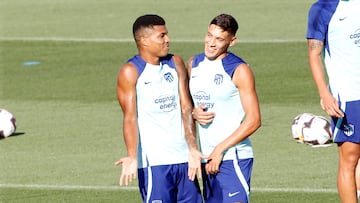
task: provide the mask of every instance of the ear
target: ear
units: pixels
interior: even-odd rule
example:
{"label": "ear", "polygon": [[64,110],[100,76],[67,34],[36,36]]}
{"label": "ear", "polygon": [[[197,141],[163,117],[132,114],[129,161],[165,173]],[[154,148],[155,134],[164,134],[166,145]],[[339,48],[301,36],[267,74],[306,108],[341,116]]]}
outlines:
{"label": "ear", "polygon": [[147,37],[142,36],[140,39],[140,42],[145,46],[149,46],[149,41]]}
{"label": "ear", "polygon": [[230,42],[229,46],[231,46],[235,45],[237,38],[236,36],[233,36]]}

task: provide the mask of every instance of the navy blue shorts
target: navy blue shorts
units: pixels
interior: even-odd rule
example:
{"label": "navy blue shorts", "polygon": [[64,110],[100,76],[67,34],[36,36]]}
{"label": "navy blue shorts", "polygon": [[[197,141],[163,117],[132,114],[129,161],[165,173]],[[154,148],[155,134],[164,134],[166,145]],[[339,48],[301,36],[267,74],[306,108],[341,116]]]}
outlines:
{"label": "navy blue shorts", "polygon": [[154,166],[138,169],[138,175],[139,187],[142,198],[144,203],[203,203],[202,199],[200,187],[197,179],[193,181],[189,180],[188,175],[188,166],[187,162],[182,164],[176,164],[168,165]]}
{"label": "navy blue shorts", "polygon": [[203,180],[204,199],[206,203],[232,203],[237,202],[248,203],[250,194],[250,179],[252,171],[253,165],[253,157],[248,159],[228,160],[222,162],[220,166],[220,172],[215,175],[207,175],[205,172],[205,164],[202,164]]}
{"label": "navy blue shorts", "polygon": [[360,101],[352,101],[350,102],[340,103],[340,107],[344,113],[346,115],[342,118],[338,118],[332,117],[332,122],[333,141],[336,143],[351,142],[356,143],[360,143]]}

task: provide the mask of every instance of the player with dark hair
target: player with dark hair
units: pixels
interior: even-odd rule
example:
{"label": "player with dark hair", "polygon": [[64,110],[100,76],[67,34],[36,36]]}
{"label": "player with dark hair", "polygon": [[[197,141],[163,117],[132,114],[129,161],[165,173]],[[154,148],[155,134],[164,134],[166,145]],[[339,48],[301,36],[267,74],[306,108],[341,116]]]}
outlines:
{"label": "player with dark hair", "polygon": [[255,87],[255,80],[251,68],[243,59],[228,51],[229,47],[234,45],[236,41],[236,34],[238,27],[236,20],[231,15],[225,14],[218,15],[211,21],[206,34],[204,52],[196,55],[188,60],[188,69],[190,77],[190,88],[191,94],[195,107],[193,113],[198,123],[198,128],[202,153],[208,157],[207,162],[203,163],[203,175],[204,197],[206,203],[229,203],[240,202],[244,203],[249,202],[250,186],[250,180],[253,164],[253,150],[249,137],[261,126],[261,119],[259,103]]}
{"label": "player with dark hair", "polygon": [[122,172],[120,178],[120,185],[126,185],[134,179],[137,171],[140,192],[144,202],[168,202],[195,203],[202,202],[201,192],[195,175],[200,168],[201,153],[197,150],[195,124],[191,114],[193,107],[188,87],[188,75],[183,60],[177,55],[169,54],[169,38],[164,19],[157,15],[145,15],[140,17],[133,23],[133,34],[139,52],[122,66],[118,74],[117,83],[117,92],[118,100],[123,112],[123,134],[127,150],[127,156],[120,159],[114,163],[122,166]]}
{"label": "player with dark hair", "polygon": [[[343,203],[354,203],[358,202],[356,192],[356,168],[359,167],[360,149],[360,46],[360,0],[319,0],[310,7],[307,33],[309,62],[313,78],[317,87],[320,98],[320,105],[332,119],[333,141],[338,144],[339,162],[337,181],[337,185],[340,198]],[[325,78],[322,61],[323,55],[329,83],[328,85]]]}

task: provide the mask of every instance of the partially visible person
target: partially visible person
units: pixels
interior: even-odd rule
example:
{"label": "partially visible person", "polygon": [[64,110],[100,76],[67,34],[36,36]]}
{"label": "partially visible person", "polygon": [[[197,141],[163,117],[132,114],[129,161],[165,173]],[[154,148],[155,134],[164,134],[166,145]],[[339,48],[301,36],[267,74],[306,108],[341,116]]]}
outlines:
{"label": "partially visible person", "polygon": [[[309,9],[307,34],[308,46],[308,52],[309,62],[312,73],[320,98],[320,105],[324,110],[332,119],[332,127],[334,136],[333,141],[338,144],[339,162],[337,181],[337,185],[340,198],[342,203],[354,203],[358,202],[357,198],[356,179],[356,169],[359,164],[360,152],[360,44],[360,0],[319,0]],[[324,61],[329,83],[328,85],[323,68],[322,59],[322,54],[324,54]]]}
{"label": "partially visible person", "polygon": [[249,202],[250,186],[250,181],[253,165],[253,150],[249,137],[261,126],[261,119],[259,103],[255,87],[255,81],[254,76],[250,67],[243,59],[228,51],[229,47],[235,45],[236,41],[236,34],[238,27],[237,21],[230,15],[226,14],[222,14],[215,17],[209,24],[205,37],[204,52],[190,58],[188,62],[188,69],[190,77],[190,89],[195,108],[193,113],[198,123],[198,129],[200,140],[200,145],[202,152],[207,158],[207,162],[203,164],[203,176],[204,200],[208,203],[229,203],[240,202],[245,203]]}
{"label": "partially visible person", "polygon": [[123,112],[123,134],[128,156],[119,159],[115,164],[122,165],[122,170],[119,185],[127,184],[136,178],[136,172],[138,175],[138,184],[143,202],[159,202],[198,203],[202,202],[202,197],[196,174],[200,167],[201,154],[197,150],[195,123],[191,115],[193,107],[188,86],[188,76],[183,59],[176,55],[169,54],[169,40],[168,31],[164,20],[161,16],[151,14],[138,17],[133,25],[133,35],[139,52],[124,64],[119,71],[117,81],[117,94],[119,103]]}
{"label": "partially visible person", "polygon": [[357,198],[360,199],[360,158],[359,160],[356,167],[356,177],[355,175],[356,180],[357,194]]}

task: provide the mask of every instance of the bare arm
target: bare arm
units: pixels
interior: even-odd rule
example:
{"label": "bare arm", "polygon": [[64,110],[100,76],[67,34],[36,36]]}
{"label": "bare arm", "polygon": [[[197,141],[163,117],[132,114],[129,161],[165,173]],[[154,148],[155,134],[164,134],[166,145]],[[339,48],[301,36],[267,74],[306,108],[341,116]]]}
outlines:
{"label": "bare arm", "polygon": [[184,124],[186,140],[188,144],[190,152],[189,157],[189,168],[188,175],[190,180],[194,180],[196,173],[200,170],[201,158],[205,158],[198,150],[196,133],[195,122],[192,116],[193,104],[190,93],[189,88],[189,79],[187,70],[183,61],[180,57],[174,56],[173,58],[175,62],[177,72],[179,80],[179,88],[180,102],[183,122]]}
{"label": "bare arm", "polygon": [[320,98],[320,103],[322,108],[326,111],[329,116],[344,117],[343,112],[339,109],[338,102],[331,94],[328,88],[325,78],[321,55],[323,48],[324,45],[322,41],[314,39],[309,39],[308,42],[308,55],[309,63],[311,70],[313,78],[317,87]]}
{"label": "bare arm", "polygon": [[252,72],[250,68],[247,64],[242,64],[237,67],[233,76],[233,83],[237,86],[241,99],[242,105],[244,109],[245,113],[245,117],[240,126],[228,137],[223,141],[217,145],[209,157],[210,162],[206,166],[206,172],[212,174],[219,172],[219,166],[223,156],[224,152],[238,143],[242,141],[253,134],[261,125],[261,116],[259,104],[257,95],[255,87],[255,80]]}
{"label": "bare arm", "polygon": [[182,118],[184,123],[186,139],[190,149],[197,149],[196,136],[195,124],[192,115],[193,104],[191,99],[188,82],[189,80],[186,68],[185,67],[184,63],[180,57],[174,55],[174,59],[179,80],[179,91],[181,108],[182,114]]}
{"label": "bare arm", "polygon": [[117,96],[118,100],[123,112],[123,135],[125,143],[127,150],[127,157],[120,158],[119,160],[114,163],[117,165],[122,165],[122,172],[120,178],[119,184],[122,185],[124,181],[126,186],[128,183],[135,179],[137,171],[137,154],[138,136],[138,132],[136,112],[136,92],[137,70],[132,64],[128,63],[123,66],[120,70],[118,74],[117,83]]}

